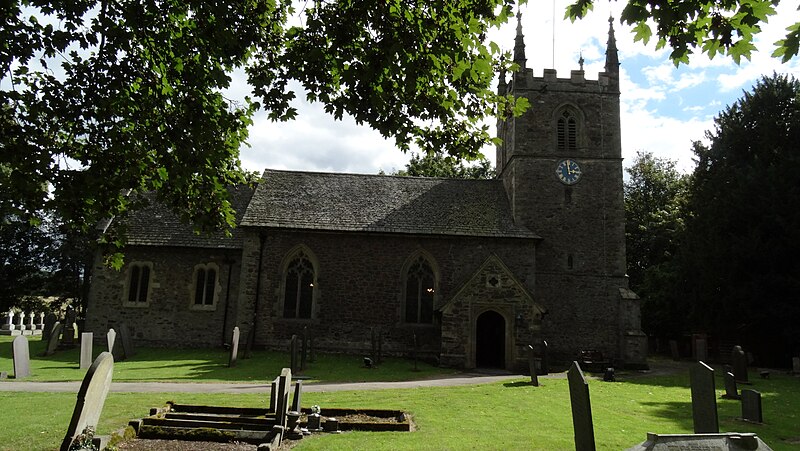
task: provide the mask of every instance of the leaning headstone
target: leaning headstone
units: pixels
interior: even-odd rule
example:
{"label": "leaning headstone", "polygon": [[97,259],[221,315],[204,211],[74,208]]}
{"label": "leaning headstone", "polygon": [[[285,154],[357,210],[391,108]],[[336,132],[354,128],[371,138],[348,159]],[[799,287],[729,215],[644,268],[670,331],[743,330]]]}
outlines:
{"label": "leaning headstone", "polygon": [[301,408],[302,390],[303,384],[302,380],[297,380],[295,383],[295,388],[291,406],[290,410],[294,412],[300,412]]}
{"label": "leaning headstone", "polygon": [[67,432],[61,445],[61,451],[68,451],[75,439],[88,427],[96,428],[111,384],[114,364],[113,356],[107,352],[102,352],[90,367],[85,376],[77,396],[75,407]]}
{"label": "leaning headstone", "polygon": [[588,384],[578,363],[574,361],[567,374],[568,379],[574,432],[575,447],[576,451],[595,451],[595,446],[589,391]]}
{"label": "leaning headstone", "polygon": [[690,370],[690,379],[694,432],[698,434],[703,433],[719,433],[718,417],[716,401],[714,374],[714,370],[701,361],[693,365]]}
{"label": "leaning headstone", "polygon": [[51,330],[50,337],[48,341],[48,345],[45,354],[48,356],[54,354],[60,345],[60,341],[62,326],[60,322],[56,321],[53,326]]}
{"label": "leaning headstone", "polygon": [[647,433],[647,440],[627,450],[628,451],[711,451],[721,450],[732,451],[769,451],[773,450],[753,433],[688,434],[663,434]]}
{"label": "leaning headstone", "polygon": [[680,356],[678,346],[678,344],[676,340],[669,340],[669,344],[671,356],[673,360],[677,361],[680,360]]}
{"label": "leaning headstone", "polygon": [[749,422],[763,423],[761,393],[757,391],[748,389],[743,389],[741,395],[742,419]]}
{"label": "leaning headstone", "polygon": [[531,381],[531,385],[535,386],[539,386],[538,378],[537,373],[535,351],[533,345],[528,345],[529,353],[529,366]]}
{"label": "leaning headstone", "polygon": [[49,341],[52,333],[54,324],[58,321],[57,317],[54,312],[50,312],[45,315],[44,322],[44,326],[42,336],[42,340],[46,340]]}
{"label": "leaning headstone", "polygon": [[793,357],[792,359],[793,371],[792,369],[793,374],[797,375],[800,374],[800,357]]}
{"label": "leaning headstone", "polygon": [[86,332],[81,334],[81,340],[80,347],[81,345],[80,358],[80,369],[87,369],[91,366],[92,360],[93,333],[90,332],[86,333]]}
{"label": "leaning headstone", "polygon": [[724,374],[725,394],[721,397],[728,399],[740,399],[740,396],[738,392],[738,389],[734,375],[730,372],[725,372]]}
{"label": "leaning headstone", "polygon": [[290,342],[290,368],[293,373],[298,372],[298,340],[297,335],[292,335]]}
{"label": "leaning headstone", "polygon": [[747,365],[747,359],[745,354],[740,345],[735,345],[732,351],[731,358],[733,369],[733,373],[737,382],[746,384],[749,383]]}
{"label": "leaning headstone", "polygon": [[233,328],[232,337],[230,350],[229,361],[229,367],[234,367],[236,364],[238,356],[238,349],[240,336],[240,332],[238,326]]}
{"label": "leaning headstone", "polygon": [[123,351],[125,358],[129,358],[135,355],[135,351],[132,340],[131,334],[128,327],[125,323],[120,323],[119,328],[118,335],[122,345]]}
{"label": "leaning headstone", "polygon": [[29,346],[27,338],[23,335],[19,335],[13,340],[12,345],[14,376],[16,380],[31,376],[30,365],[30,361]]}

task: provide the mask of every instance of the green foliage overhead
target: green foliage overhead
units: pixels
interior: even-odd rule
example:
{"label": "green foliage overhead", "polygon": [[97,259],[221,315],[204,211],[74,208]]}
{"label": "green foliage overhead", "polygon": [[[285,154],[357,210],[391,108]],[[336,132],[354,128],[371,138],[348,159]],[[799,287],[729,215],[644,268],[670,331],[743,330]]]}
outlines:
{"label": "green foliage overhead", "polygon": [[465,165],[463,160],[457,159],[451,156],[440,153],[429,153],[422,156],[419,154],[415,153],[407,164],[404,170],[397,171],[392,175],[426,177],[437,177],[471,179],[489,179],[495,177],[495,172],[490,161],[484,158],[480,158],[477,165]]}
{"label": "green foliage overhead", "polygon": [[775,352],[797,352],[800,348],[800,305],[797,301],[800,285],[800,158],[797,145],[800,140],[800,82],[790,76],[774,75],[761,79],[754,88],[715,118],[715,129],[707,134],[711,145],[694,144],[698,162],[690,201],[691,215],[688,220],[684,267],[689,290],[687,295],[694,300],[693,313],[695,323],[709,331],[734,333],[768,345]]}
{"label": "green foliage overhead", "polygon": [[[489,85],[496,71],[515,69],[495,45],[484,45],[486,31],[509,20],[515,0],[407,1],[320,1],[303,3],[302,11],[294,11],[291,0],[252,0],[240,2],[190,2],[186,0],[46,2],[13,0],[1,9],[0,46],[0,211],[36,222],[47,211],[55,211],[69,223],[88,231],[102,218],[121,215],[137,206],[134,194],[155,189],[160,200],[202,230],[232,227],[234,216],[224,186],[242,181],[238,151],[247,138],[247,128],[259,111],[278,122],[296,117],[290,81],[298,81],[306,91],[309,100],[323,104],[326,111],[339,119],[346,114],[394,139],[404,152],[415,143],[425,150],[444,149],[453,156],[475,157],[491,137],[480,120],[496,111],[516,111],[513,99],[496,95]],[[239,103],[224,96],[234,70],[245,71],[253,96]]]}
{"label": "green foliage overhead", "polygon": [[[712,58],[718,54],[729,55],[738,64],[743,57],[749,60],[752,53],[756,48],[753,42],[754,38],[761,30],[761,25],[777,12],[775,8],[780,0],[628,0],[620,18],[622,22],[633,26],[634,40],[646,43],[655,38],[657,50],[668,46],[672,49],[670,57],[675,64],[688,63],[690,55],[698,50]],[[800,41],[800,21],[788,28],[785,38],[776,42],[773,56],[779,57],[785,62],[797,55]],[[566,9],[565,16],[573,20],[582,18],[592,9],[594,0],[577,0]]]}

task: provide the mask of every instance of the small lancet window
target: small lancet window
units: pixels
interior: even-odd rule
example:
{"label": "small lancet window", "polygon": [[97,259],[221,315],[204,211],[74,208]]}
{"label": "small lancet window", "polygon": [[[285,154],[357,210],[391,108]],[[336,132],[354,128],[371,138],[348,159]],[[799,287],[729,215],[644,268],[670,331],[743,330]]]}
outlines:
{"label": "small lancet window", "polygon": [[288,264],[285,276],[285,283],[283,317],[287,318],[311,318],[312,313],[314,286],[314,267],[305,254],[301,252]]}
{"label": "small lancet window", "polygon": [[209,306],[214,305],[214,298],[217,281],[217,272],[215,268],[210,266],[201,267],[196,270],[196,279],[194,304],[198,306],[204,305]]}
{"label": "small lancet window", "polygon": [[569,151],[577,149],[578,120],[572,111],[565,109],[562,113],[557,122],[557,148],[561,151]]}
{"label": "small lancet window", "polygon": [[150,268],[147,264],[135,263],[130,266],[129,272],[128,291],[128,303],[135,304],[146,304],[148,300],[150,277]]}
{"label": "small lancet window", "polygon": [[433,323],[433,307],[435,292],[435,277],[432,268],[425,258],[419,257],[409,268],[406,274],[405,321],[409,323]]}

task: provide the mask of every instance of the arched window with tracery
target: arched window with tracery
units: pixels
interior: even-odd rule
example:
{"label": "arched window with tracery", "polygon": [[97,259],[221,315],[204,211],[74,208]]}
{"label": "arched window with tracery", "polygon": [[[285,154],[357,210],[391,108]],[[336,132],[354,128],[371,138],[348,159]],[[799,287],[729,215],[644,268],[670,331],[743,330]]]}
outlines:
{"label": "arched window with tracery", "polygon": [[557,122],[557,149],[560,151],[573,151],[578,149],[578,137],[579,121],[577,115],[570,108],[565,108],[558,117]]}
{"label": "arched window with tracery", "polygon": [[405,275],[405,322],[410,323],[433,323],[433,310],[436,285],[436,279],[435,274],[428,260],[424,256],[420,256],[411,263]]}
{"label": "arched window with tracery", "polygon": [[291,260],[286,267],[284,280],[283,318],[312,318],[315,283],[315,271],[314,266],[306,254],[300,250]]}

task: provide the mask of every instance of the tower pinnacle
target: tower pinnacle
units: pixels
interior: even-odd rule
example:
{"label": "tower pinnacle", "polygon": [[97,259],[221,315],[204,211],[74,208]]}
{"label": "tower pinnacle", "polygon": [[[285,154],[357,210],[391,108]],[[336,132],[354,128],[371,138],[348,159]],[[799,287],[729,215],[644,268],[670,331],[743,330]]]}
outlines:
{"label": "tower pinnacle", "polygon": [[517,17],[518,21],[517,26],[515,41],[514,52],[513,59],[515,63],[519,65],[521,70],[524,70],[526,67],[526,61],[525,50],[524,37],[522,33],[521,16],[521,12],[517,11]]}
{"label": "tower pinnacle", "polygon": [[606,53],[605,70],[609,75],[618,76],[619,70],[619,64],[618,53],[613,25],[613,17],[609,16],[609,27],[607,47]]}

